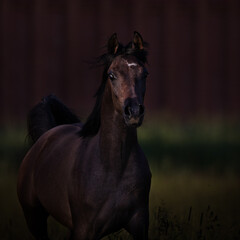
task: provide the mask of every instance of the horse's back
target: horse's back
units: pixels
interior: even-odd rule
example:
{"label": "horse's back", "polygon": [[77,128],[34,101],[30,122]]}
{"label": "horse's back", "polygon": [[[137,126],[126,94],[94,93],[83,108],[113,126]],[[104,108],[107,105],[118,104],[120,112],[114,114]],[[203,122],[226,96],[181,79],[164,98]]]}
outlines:
{"label": "horse's back", "polygon": [[69,182],[71,177],[72,169],[74,165],[76,157],[82,143],[81,137],[79,137],[80,125],[74,124],[76,125],[63,125],[53,128],[42,135],[29,151],[22,162],[19,172],[18,185],[18,193],[21,204],[27,206],[33,206],[41,204],[48,213],[52,215],[61,222],[71,228],[71,215],[68,196],[69,186]]}

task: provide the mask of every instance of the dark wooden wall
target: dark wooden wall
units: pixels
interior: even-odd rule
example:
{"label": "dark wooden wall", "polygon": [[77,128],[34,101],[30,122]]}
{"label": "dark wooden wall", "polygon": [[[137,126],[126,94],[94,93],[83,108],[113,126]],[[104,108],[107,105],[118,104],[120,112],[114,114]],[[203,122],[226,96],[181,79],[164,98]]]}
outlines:
{"label": "dark wooden wall", "polygon": [[149,44],[149,70],[150,74],[146,99],[147,108],[153,111],[165,111],[182,116],[201,114],[240,115],[240,0],[123,0],[119,1],[101,0],[0,0],[0,120],[6,120],[11,118],[16,120],[25,118],[27,112],[41,97],[50,93],[54,93],[81,115],[87,115],[94,102],[92,96],[100,83],[101,69],[91,69],[87,62],[92,60],[103,52],[107,39],[112,33],[117,32],[120,40],[126,43],[131,39],[134,30],[138,30]]}

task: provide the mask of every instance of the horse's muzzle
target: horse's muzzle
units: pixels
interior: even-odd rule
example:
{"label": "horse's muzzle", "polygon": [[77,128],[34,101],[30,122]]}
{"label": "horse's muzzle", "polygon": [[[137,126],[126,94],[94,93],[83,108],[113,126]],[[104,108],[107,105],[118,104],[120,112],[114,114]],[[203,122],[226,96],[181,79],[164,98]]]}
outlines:
{"label": "horse's muzzle", "polygon": [[145,110],[143,105],[133,102],[132,104],[131,102],[125,106],[124,109],[124,119],[127,126],[135,127],[139,127],[142,123],[144,115],[144,112]]}

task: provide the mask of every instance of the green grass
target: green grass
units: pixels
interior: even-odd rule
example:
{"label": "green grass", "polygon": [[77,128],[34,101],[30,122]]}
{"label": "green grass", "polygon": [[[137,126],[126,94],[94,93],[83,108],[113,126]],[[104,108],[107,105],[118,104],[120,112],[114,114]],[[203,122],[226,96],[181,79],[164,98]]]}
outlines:
{"label": "green grass", "polygon": [[[208,175],[189,171],[174,171],[167,173],[154,167],[151,192],[150,197],[150,239],[168,239],[227,239],[238,239],[240,236],[240,194],[239,190],[240,184],[240,178],[232,174],[221,176]],[[13,239],[32,239],[27,229],[23,215],[16,196],[16,171],[5,164],[1,164],[0,193],[1,191],[0,206],[0,231],[1,235],[0,239],[4,239],[8,240]],[[52,239],[67,239],[68,232],[51,218],[49,221],[49,233]],[[132,239],[126,232],[122,231],[105,238],[106,239]]]}
{"label": "green grass", "polygon": [[[232,239],[240,233],[240,205],[239,207],[240,195],[239,191],[240,183],[240,178],[235,175],[228,174],[220,176],[218,175],[206,174],[188,171],[184,172],[178,172],[166,173],[159,171],[153,171],[153,178],[151,196],[151,207],[153,210],[153,218],[152,223],[155,223],[155,230],[152,228],[152,233],[156,232],[157,227],[167,221],[169,226],[169,230],[164,239]],[[199,232],[202,232],[202,238],[199,238]],[[179,235],[179,238],[176,238],[172,235]],[[159,211],[159,217],[155,216]],[[164,232],[164,225],[161,230]]]}
{"label": "green grass", "polygon": [[[147,120],[139,131],[139,140],[149,160],[153,176],[150,198],[150,225],[149,234],[151,240],[170,240],[174,239],[185,240],[223,240],[240,239],[240,160],[240,128],[237,121],[225,121],[221,120],[209,121],[208,120],[181,122],[166,118],[159,120]],[[17,169],[28,147],[26,140],[26,129],[13,126],[9,127],[0,127],[0,240],[33,239],[28,231],[20,206],[17,199],[16,190]],[[49,234],[51,239],[62,240],[67,239],[68,231],[50,217],[49,222]],[[122,239],[132,239],[124,230],[106,237],[105,240]]]}

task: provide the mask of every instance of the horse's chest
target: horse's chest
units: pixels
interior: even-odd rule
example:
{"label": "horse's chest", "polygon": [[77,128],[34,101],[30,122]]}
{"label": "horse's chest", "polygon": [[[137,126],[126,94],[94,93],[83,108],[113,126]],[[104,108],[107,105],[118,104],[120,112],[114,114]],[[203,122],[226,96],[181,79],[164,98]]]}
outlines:
{"label": "horse's chest", "polygon": [[139,201],[141,201],[140,198],[140,192],[144,191],[143,190],[137,189],[136,186],[130,185],[128,186],[123,186],[123,188],[118,189],[118,190],[114,196],[115,211],[119,212],[118,213],[118,215],[130,215],[133,210],[137,207]]}
{"label": "horse's chest", "polygon": [[145,168],[133,165],[129,166],[122,172],[111,169],[106,169],[99,163],[96,168],[90,168],[88,164],[86,168],[80,168],[85,170],[81,176],[82,176],[79,187],[79,199],[78,203],[81,210],[80,212],[84,212],[87,209],[91,209],[92,214],[87,213],[90,218],[98,223],[97,225],[103,225],[108,229],[107,225],[121,226],[129,220],[139,206],[147,205],[149,186],[147,179],[149,175]]}
{"label": "horse's chest", "polygon": [[109,217],[113,220],[119,221],[120,222],[122,220],[126,221],[126,218],[130,217],[135,210],[139,205],[142,205],[145,200],[145,199],[141,197],[147,194],[147,188],[143,187],[136,183],[138,182],[126,183],[126,182],[122,184],[121,183],[115,188],[110,190],[106,195],[106,200],[103,204],[103,208],[108,208]]}

